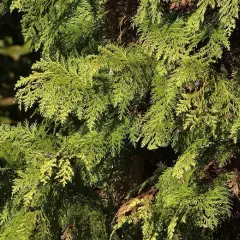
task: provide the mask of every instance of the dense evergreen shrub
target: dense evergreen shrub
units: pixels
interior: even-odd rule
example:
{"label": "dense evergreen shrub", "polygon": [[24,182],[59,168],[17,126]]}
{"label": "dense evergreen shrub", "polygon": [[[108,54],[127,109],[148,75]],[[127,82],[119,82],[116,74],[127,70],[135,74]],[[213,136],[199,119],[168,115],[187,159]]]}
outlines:
{"label": "dense evergreen shrub", "polygon": [[[239,0],[135,0],[118,1],[110,0],[13,0],[10,7],[22,13],[22,30],[26,42],[30,43],[32,49],[42,51],[41,60],[34,64],[32,73],[27,77],[22,77],[16,85],[19,107],[24,110],[34,109],[36,115],[41,116],[35,124],[25,123],[17,126],[1,125],[0,130],[0,157],[5,166],[1,170],[6,172],[5,189],[11,189],[11,194],[5,195],[2,205],[0,240],[57,239],[142,239],[146,240],[165,239],[215,239],[221,225],[226,224],[234,213],[231,208],[239,195],[239,138],[240,116],[239,71]],[[171,147],[178,157],[167,162],[167,156],[158,153]]]}

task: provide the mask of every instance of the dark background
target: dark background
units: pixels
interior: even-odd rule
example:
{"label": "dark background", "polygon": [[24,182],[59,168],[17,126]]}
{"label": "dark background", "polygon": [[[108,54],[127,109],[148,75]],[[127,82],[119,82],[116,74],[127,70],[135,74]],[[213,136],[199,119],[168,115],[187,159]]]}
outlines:
{"label": "dark background", "polygon": [[13,13],[8,12],[1,16],[0,17],[0,71],[0,124],[6,123],[13,124],[17,124],[17,122],[22,121],[27,117],[28,117],[30,113],[25,113],[19,110],[17,103],[14,98],[15,93],[14,86],[18,79],[22,76],[28,76],[31,71],[31,67],[34,62],[39,59],[39,53],[27,53],[19,57],[19,59],[13,58],[14,54],[19,54],[24,46],[24,41],[23,37],[21,33],[21,14],[14,11]]}

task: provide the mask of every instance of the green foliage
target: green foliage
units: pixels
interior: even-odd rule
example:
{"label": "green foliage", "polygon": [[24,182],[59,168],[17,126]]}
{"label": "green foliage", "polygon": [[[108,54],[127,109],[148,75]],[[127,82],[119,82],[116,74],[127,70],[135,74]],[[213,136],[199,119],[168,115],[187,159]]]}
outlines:
{"label": "green foliage", "polygon": [[31,40],[33,49],[37,50],[43,47],[43,53],[48,54],[54,54],[58,51],[65,55],[73,54],[77,51],[85,51],[87,52],[96,48],[96,44],[101,40],[100,31],[102,26],[103,10],[101,7],[102,1],[93,1],[85,0],[81,1],[71,0],[65,1],[57,0],[47,1],[45,0],[36,2],[29,0],[30,1],[20,0],[13,0],[12,3],[11,9],[17,9],[22,12],[25,13],[22,20],[23,33],[26,40]]}
{"label": "green foliage", "polygon": [[[151,148],[168,145],[170,140],[170,135],[166,132],[171,132],[177,127],[174,123],[179,120],[174,119],[175,106],[178,104],[176,114],[179,115],[182,111],[186,112],[186,117],[181,117],[185,120],[184,128],[191,127],[191,122],[202,124],[206,122],[203,127],[196,126],[200,131],[202,130],[206,133],[206,125],[210,125],[210,129],[214,131],[216,124],[216,113],[220,114],[219,110],[223,105],[225,101],[221,102],[222,106],[213,106],[213,111],[203,106],[213,102],[219,104],[215,96],[222,94],[229,98],[228,92],[228,87],[232,88],[231,84],[237,84],[237,82],[229,82],[223,74],[218,74],[212,70],[211,63],[222,56],[222,47],[229,48],[229,44],[228,37],[235,26],[235,20],[238,16],[238,1],[233,1],[228,4],[212,1],[199,1],[197,10],[189,15],[178,16],[174,21],[170,22],[155,23],[153,19],[146,17],[144,13],[148,8],[157,9],[157,3],[154,2],[147,5],[137,15],[136,22],[139,26],[144,47],[159,60],[156,78],[153,83],[153,104],[146,116],[146,124],[143,129],[144,140],[142,145],[147,145]],[[206,101],[203,96],[213,89],[211,88],[217,88],[215,93],[212,98]],[[237,119],[236,107],[238,96],[234,94],[234,106],[227,106],[234,110]],[[222,79],[222,84],[227,85],[223,93],[218,82]],[[212,14],[206,14],[209,5],[212,9]],[[215,26],[216,19],[218,19],[219,25]],[[203,110],[204,120],[200,117]],[[189,86],[189,91],[185,88]],[[164,95],[162,91],[167,91]],[[225,112],[221,110],[221,115]],[[217,11],[213,11],[216,7]],[[214,111],[214,113],[208,112]],[[189,111],[185,110],[192,109]]]}
{"label": "green foliage", "polygon": [[137,47],[131,47],[126,50],[120,47],[109,45],[105,48],[100,48],[100,55],[96,56],[92,55],[85,58],[69,58],[67,61],[61,60],[54,61],[49,59],[42,60],[34,65],[34,73],[27,78],[20,80],[16,86],[20,89],[17,95],[20,104],[24,105],[25,109],[31,108],[35,102],[39,103],[39,108],[42,115],[47,118],[63,122],[68,118],[69,114],[77,115],[79,120],[86,120],[89,129],[93,129],[95,125],[96,121],[100,121],[102,117],[114,107],[121,120],[124,115],[129,113],[134,102],[141,101],[147,93],[153,71],[152,66],[153,64],[151,60],[142,50]]}
{"label": "green foliage", "polygon": [[[142,227],[143,239],[160,239],[164,238],[171,239],[178,239],[182,237],[185,239],[191,239],[194,237],[198,239],[212,239],[212,234],[216,227],[225,219],[230,216],[231,210],[231,204],[229,198],[229,192],[226,185],[227,179],[232,177],[224,174],[220,175],[210,183],[206,184],[206,179],[204,179],[204,173],[201,168],[197,163],[206,157],[208,153],[205,148],[210,146],[205,140],[199,140],[187,149],[179,158],[175,166],[164,171],[157,184],[159,191],[154,202],[150,203],[144,199],[137,199],[131,202],[128,206],[138,206],[137,211],[133,211],[130,216],[122,217],[115,226],[113,234],[118,229],[127,224],[132,224],[133,221],[143,221]],[[195,234],[192,233],[194,228]]]}
{"label": "green foliage", "polygon": [[11,2],[10,0],[3,0],[2,2],[1,0],[0,7],[0,17],[4,15],[9,9]]}
{"label": "green foliage", "polygon": [[[30,41],[34,49],[42,49],[43,57],[33,67],[33,72],[27,77],[22,77],[16,85],[18,104],[26,111],[33,108],[44,120],[37,124],[20,124],[15,127],[5,125],[0,127],[0,156],[6,169],[11,169],[11,182],[7,184],[13,195],[4,202],[2,210],[0,240],[16,239],[16,232],[19,239],[59,239],[64,229],[63,238],[84,239],[132,238],[129,229],[140,226],[144,240],[171,239],[213,239],[216,228],[231,215],[231,193],[228,188],[228,182],[233,180],[230,167],[225,168],[238,154],[240,117],[239,74],[238,65],[225,57],[226,53],[239,55],[232,50],[232,40],[237,32],[236,23],[239,13],[238,0],[224,1],[207,0],[191,1],[193,5],[185,6],[180,9],[172,9],[169,5],[173,1],[141,0],[133,20],[137,33],[138,41],[121,46],[107,38],[109,30],[106,25],[107,10],[105,1],[71,0],[66,1],[58,0],[45,1],[13,0],[11,9],[17,9],[23,13],[22,25],[25,39]],[[150,151],[164,147],[172,146],[179,156],[165,171],[157,171],[158,178],[156,185],[151,175],[149,180],[140,182],[140,194],[148,184],[154,184],[157,189],[152,195],[143,194],[127,201],[127,209],[120,217],[114,216],[115,225],[111,227],[111,221],[114,215],[113,196],[119,189],[123,160],[133,147],[139,146]],[[117,205],[122,206],[119,199]]]}
{"label": "green foliage", "polygon": [[[2,229],[0,239],[17,239],[21,240],[38,239],[48,239],[47,225],[46,218],[43,216],[42,211],[24,212],[26,211],[22,210],[10,216],[9,215],[9,220],[5,223],[2,219]],[[34,234],[35,230],[36,231],[38,232]],[[16,229],[13,232],[12,229]]]}
{"label": "green foliage", "polygon": [[[47,133],[47,129],[43,126],[39,127],[35,125],[22,127],[23,126],[11,127],[4,125],[0,128],[2,133],[0,140],[1,145],[7,145],[6,148],[1,149],[0,158],[6,161],[6,167],[10,167],[15,170],[17,175],[12,186],[12,198],[10,208],[12,212],[8,213],[8,209],[4,210],[8,216],[6,217],[2,216],[2,220],[3,232],[0,239],[5,239],[14,238],[15,231],[12,231],[11,228],[16,226],[16,232],[20,231],[22,235],[21,239],[31,239],[33,232],[40,227],[38,223],[45,224],[45,230],[40,234],[50,234],[51,230],[47,224],[45,204],[49,204],[47,200],[51,192],[51,184],[55,185],[55,192],[71,182],[74,172],[72,168],[71,161],[78,161],[77,157],[84,160],[84,150],[81,145],[76,146],[77,140],[81,140],[75,136],[68,138],[57,137]],[[95,219],[95,211],[88,217]],[[96,235],[98,230],[94,229],[91,233]],[[9,153],[12,149],[16,150],[14,154]],[[27,227],[21,222],[26,221]],[[74,151],[74,155],[70,153],[69,150]],[[28,220],[33,225],[28,225]],[[96,219],[101,225],[102,222]],[[97,239],[96,236],[90,239]],[[101,231],[103,227],[99,227]],[[81,212],[76,213],[81,215]],[[94,226],[94,222],[91,224]],[[42,231],[41,229],[36,231]],[[19,228],[20,223],[21,229]]]}
{"label": "green foliage", "polygon": [[[219,223],[219,221],[230,215],[230,209],[228,197],[228,191],[221,180],[216,180],[208,186],[204,185],[204,183],[196,183],[187,180],[183,183],[177,182],[175,177],[172,181],[168,181],[175,175],[171,168],[160,177],[159,187],[161,191],[156,200],[156,207],[161,209],[157,218],[164,219],[168,225],[167,231],[168,239],[173,239],[178,237],[183,236],[187,239],[191,239],[191,234],[189,231],[189,226],[198,227],[204,229],[214,229]],[[161,225],[156,228],[159,229],[161,235],[165,230]],[[204,239],[204,234],[203,237],[199,239]]]}
{"label": "green foliage", "polygon": [[102,240],[108,239],[107,237],[106,220],[105,216],[100,212],[96,210],[92,209],[88,206],[86,205],[81,206],[78,204],[72,204],[70,205],[66,205],[62,210],[61,215],[62,217],[60,221],[62,226],[66,226],[70,223],[74,223],[73,229],[71,234],[73,238],[80,239],[95,239],[93,240],[104,239]]}

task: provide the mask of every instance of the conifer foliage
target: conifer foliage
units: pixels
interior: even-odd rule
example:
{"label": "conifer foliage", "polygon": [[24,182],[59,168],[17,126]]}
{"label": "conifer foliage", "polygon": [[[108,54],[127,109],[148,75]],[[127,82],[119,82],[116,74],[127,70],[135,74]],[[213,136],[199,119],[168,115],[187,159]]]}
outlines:
{"label": "conifer foliage", "polygon": [[[42,51],[41,60],[34,64],[30,75],[20,79],[16,85],[16,95],[20,108],[26,111],[33,108],[39,120],[35,123],[24,122],[16,126],[0,125],[0,153],[1,165],[6,177],[0,187],[9,191],[1,201],[0,240],[85,239],[141,239],[145,240],[172,239],[214,239],[221,226],[229,221],[234,214],[232,209],[239,196],[239,133],[240,129],[239,56],[239,0],[142,0],[138,1],[88,0],[11,0],[4,5],[11,4],[11,9],[22,13],[22,31],[26,42],[30,41],[32,49]],[[178,156],[168,165],[161,156],[147,175],[124,189],[124,179],[133,177],[127,175],[126,164],[136,152],[148,149],[149,158],[144,167],[150,169],[151,155],[165,147],[172,147]],[[136,165],[132,168],[140,172]]]}

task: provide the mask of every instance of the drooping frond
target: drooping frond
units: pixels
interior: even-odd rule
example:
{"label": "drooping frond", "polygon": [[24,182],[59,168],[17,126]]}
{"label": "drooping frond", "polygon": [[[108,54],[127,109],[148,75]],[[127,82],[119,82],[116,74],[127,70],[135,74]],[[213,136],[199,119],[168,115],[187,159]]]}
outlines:
{"label": "drooping frond", "polygon": [[84,0],[78,1],[74,0],[64,1],[59,0],[45,1],[45,0],[36,2],[31,0],[27,1],[23,0],[14,0],[12,3],[11,9],[17,9],[23,13],[22,25],[23,29],[23,33],[26,41],[31,40],[33,49],[37,50],[43,47],[43,53],[52,55],[56,53],[56,51],[66,55],[81,51],[91,52],[90,49],[95,50],[97,42],[101,40],[101,31],[104,14],[103,15],[102,1],[94,1]]}
{"label": "drooping frond", "polygon": [[154,64],[151,60],[141,49],[133,47],[125,49],[111,45],[100,49],[101,54],[97,56],[90,56],[86,58],[71,58],[67,61],[62,60],[56,61],[47,59],[37,63],[34,67],[35,72],[27,78],[22,79],[16,86],[20,88],[17,95],[19,102],[27,109],[35,103],[39,103],[39,106],[42,116],[64,122],[70,114],[74,114],[81,120],[86,120],[90,129],[92,129],[96,121],[101,119],[101,117],[113,107],[120,118],[125,114],[133,110],[135,103],[144,99],[149,88]]}

